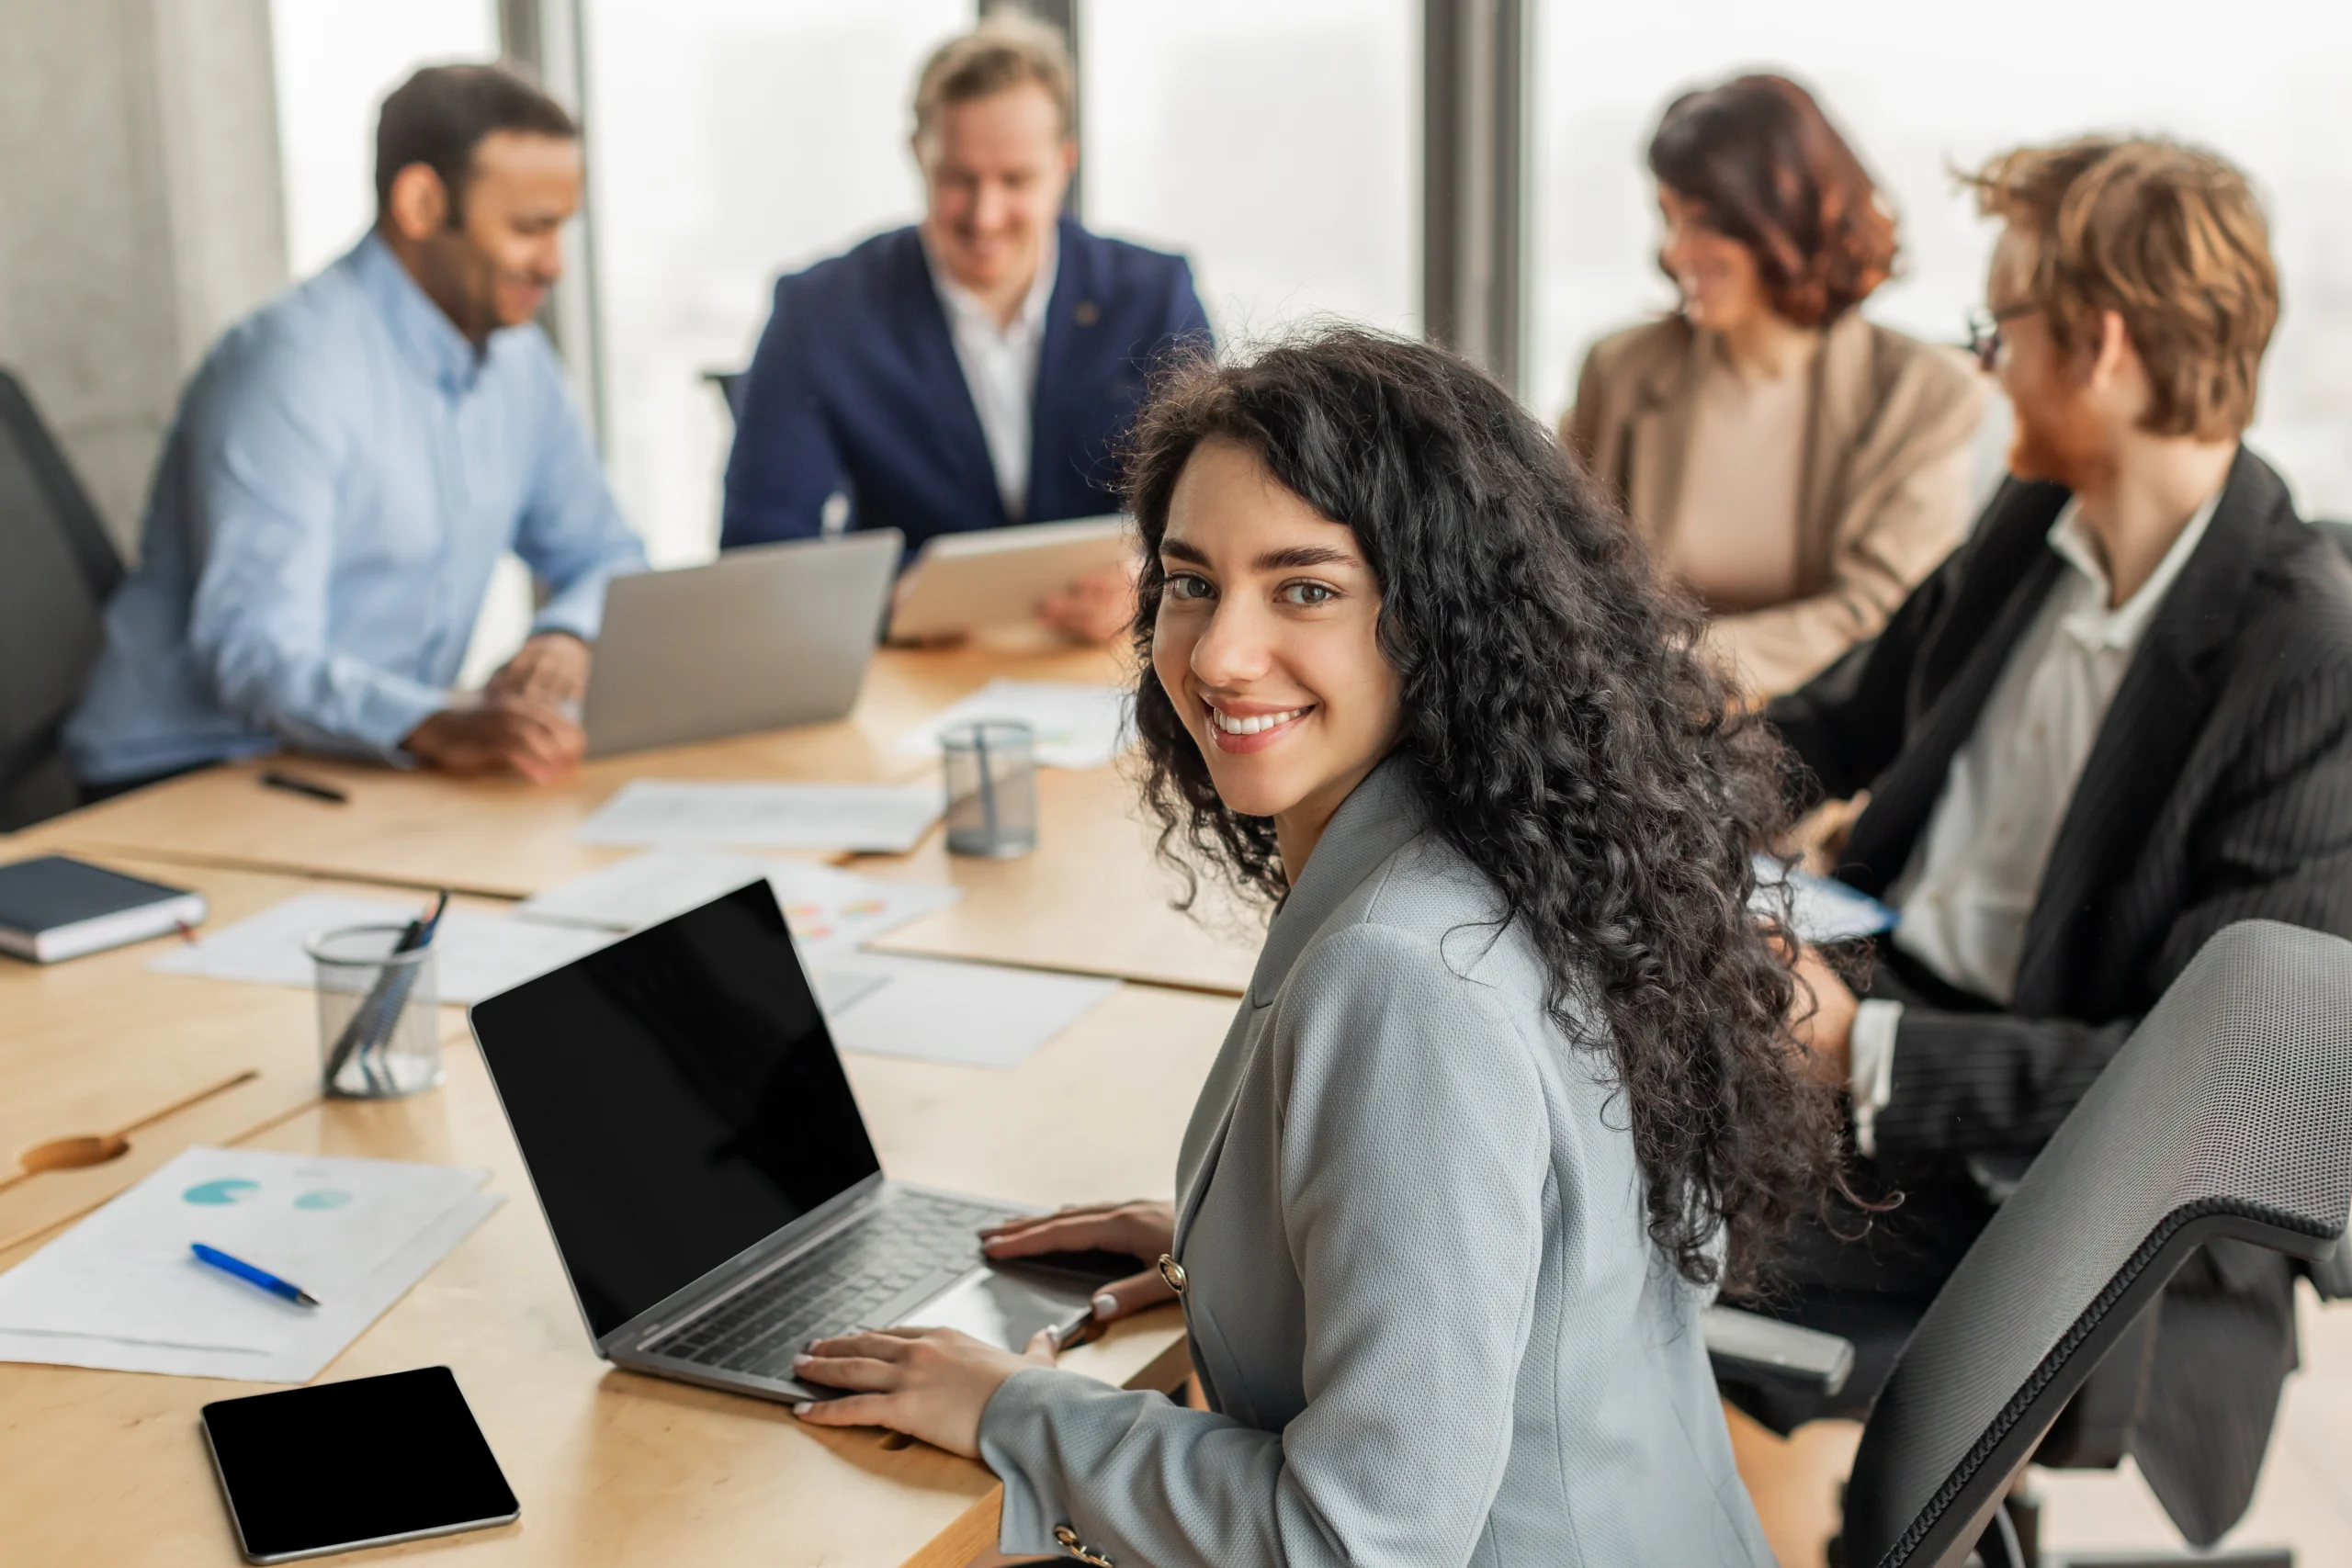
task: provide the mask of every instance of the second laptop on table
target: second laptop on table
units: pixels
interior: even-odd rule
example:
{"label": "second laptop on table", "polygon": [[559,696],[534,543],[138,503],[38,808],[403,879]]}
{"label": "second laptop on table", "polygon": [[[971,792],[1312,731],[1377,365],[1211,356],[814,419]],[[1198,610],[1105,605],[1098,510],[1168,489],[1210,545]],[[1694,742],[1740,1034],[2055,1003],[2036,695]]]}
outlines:
{"label": "second laptop on table", "polygon": [[589,752],[598,756],[844,717],[854,705],[876,645],[903,544],[897,530],[878,529],[831,540],[797,541],[735,549],[710,565],[616,577],[609,585],[583,716]]}

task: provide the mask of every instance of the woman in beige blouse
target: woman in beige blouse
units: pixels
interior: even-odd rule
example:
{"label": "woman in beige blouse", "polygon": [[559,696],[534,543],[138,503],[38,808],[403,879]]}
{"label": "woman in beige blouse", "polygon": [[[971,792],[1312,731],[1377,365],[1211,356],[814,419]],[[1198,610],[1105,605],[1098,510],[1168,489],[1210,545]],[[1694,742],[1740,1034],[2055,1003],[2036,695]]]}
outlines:
{"label": "woman in beige blouse", "polygon": [[1589,351],[1561,436],[1627,511],[1666,572],[1691,590],[1715,616],[1709,635],[1759,696],[1792,689],[1879,631],[1891,612],[1966,534],[1972,446],[1986,392],[1963,356],[1865,321],[1855,307],[1891,274],[1896,252],[1894,221],[1860,162],[1806,91],[1781,76],[1749,75],[1679,98],[1668,108],[1647,152],[1665,230],[1658,262],[1681,294],[1679,313],[1610,335]]}

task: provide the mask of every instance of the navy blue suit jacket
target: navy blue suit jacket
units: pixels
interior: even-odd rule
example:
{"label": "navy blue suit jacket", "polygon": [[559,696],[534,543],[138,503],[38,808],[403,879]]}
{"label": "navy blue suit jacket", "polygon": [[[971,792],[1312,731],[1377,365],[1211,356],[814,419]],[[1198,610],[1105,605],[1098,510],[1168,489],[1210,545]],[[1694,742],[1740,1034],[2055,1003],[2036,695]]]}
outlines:
{"label": "navy blue suit jacket", "polygon": [[[740,394],[737,433],[726,476],[722,547],[817,535],[827,497],[844,489],[852,498],[852,527],[900,529],[911,549],[934,534],[1007,525],[989,452],[917,231],[891,231],[776,283],[775,309]],[[1116,449],[1144,393],[1147,369],[1178,339],[1207,343],[1209,328],[1184,258],[1097,236],[1066,217],[1059,221],[1058,268],[1041,339],[1026,521],[1045,522],[1115,511]]]}

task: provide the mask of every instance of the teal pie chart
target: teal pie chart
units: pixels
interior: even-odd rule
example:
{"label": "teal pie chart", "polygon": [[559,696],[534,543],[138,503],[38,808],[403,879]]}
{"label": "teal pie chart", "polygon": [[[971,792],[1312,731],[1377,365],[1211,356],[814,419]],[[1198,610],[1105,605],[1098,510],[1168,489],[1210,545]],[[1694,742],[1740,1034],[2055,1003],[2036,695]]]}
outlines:
{"label": "teal pie chart", "polygon": [[251,1180],[237,1179],[222,1179],[198,1184],[188,1189],[183,1194],[184,1201],[191,1204],[212,1206],[229,1205],[247,1201],[259,1190],[259,1183]]}

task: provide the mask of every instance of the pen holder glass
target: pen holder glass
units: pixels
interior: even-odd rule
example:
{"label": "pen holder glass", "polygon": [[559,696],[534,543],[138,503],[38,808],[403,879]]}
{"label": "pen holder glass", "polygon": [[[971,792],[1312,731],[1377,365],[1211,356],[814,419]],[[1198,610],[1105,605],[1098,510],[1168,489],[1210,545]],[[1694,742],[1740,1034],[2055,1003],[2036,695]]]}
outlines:
{"label": "pen holder glass", "polygon": [[1037,811],[1032,729],[1024,723],[988,720],[953,727],[941,736],[945,794],[946,846],[951,853],[1012,859],[1032,852],[1037,840]]}
{"label": "pen holder glass", "polygon": [[305,945],[315,970],[322,1057],[322,1092],[330,1098],[393,1099],[416,1093],[441,1083],[442,1073],[433,948],[398,951],[407,927],[391,923],[343,928],[320,933]]}

